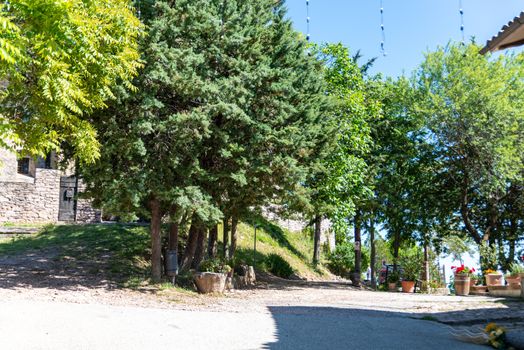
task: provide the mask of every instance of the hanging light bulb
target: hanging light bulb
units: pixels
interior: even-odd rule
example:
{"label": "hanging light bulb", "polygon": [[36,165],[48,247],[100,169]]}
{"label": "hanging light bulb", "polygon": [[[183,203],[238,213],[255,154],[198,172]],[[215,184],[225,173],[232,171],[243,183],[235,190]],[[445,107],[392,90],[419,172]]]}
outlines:
{"label": "hanging light bulb", "polygon": [[459,10],[461,22],[460,26],[461,36],[461,43],[464,47],[465,43],[465,33],[464,18],[463,1],[461,0],[459,0]]}
{"label": "hanging light bulb", "polygon": [[383,0],[381,0],[380,3],[380,8],[381,26],[380,24],[382,40],[380,44],[380,46],[381,52],[384,57],[388,55],[387,54],[385,50],[385,44],[386,38],[385,34],[384,17],[384,11]]}
{"label": "hanging light bulb", "polygon": [[307,41],[310,41],[310,23],[309,6],[309,0],[306,0],[306,11],[307,19],[306,17],[307,25],[307,33],[306,37]]}

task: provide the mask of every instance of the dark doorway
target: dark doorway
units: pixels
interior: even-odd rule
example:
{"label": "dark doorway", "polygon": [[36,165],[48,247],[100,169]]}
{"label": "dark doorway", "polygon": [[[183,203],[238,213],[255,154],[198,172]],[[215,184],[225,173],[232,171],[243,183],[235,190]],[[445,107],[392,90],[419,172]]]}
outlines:
{"label": "dark doorway", "polygon": [[72,176],[67,177],[61,177],[60,184],[60,191],[59,212],[58,221],[75,221],[76,207],[76,200],[75,200],[77,189],[77,182],[76,177]]}

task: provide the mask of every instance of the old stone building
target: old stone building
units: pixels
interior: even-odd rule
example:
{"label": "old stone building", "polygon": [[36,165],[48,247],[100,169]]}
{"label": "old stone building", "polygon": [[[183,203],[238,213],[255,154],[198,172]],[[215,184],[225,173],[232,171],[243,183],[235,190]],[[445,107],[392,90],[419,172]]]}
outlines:
{"label": "old stone building", "polygon": [[4,149],[0,149],[0,223],[55,223],[59,221],[70,222],[100,222],[100,212],[92,208],[88,200],[77,198],[83,188],[82,183],[75,178],[70,171],[63,171],[58,169],[56,156],[52,153],[45,159],[39,158],[33,159],[28,157],[17,159],[16,155]]}

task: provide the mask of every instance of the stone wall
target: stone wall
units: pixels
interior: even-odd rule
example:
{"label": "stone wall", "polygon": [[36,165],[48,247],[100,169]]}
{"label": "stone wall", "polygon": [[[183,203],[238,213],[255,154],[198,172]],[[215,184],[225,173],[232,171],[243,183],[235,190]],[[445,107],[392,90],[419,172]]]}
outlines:
{"label": "stone wall", "polygon": [[53,223],[57,221],[59,205],[60,175],[60,171],[56,170],[42,169],[36,169],[35,177],[32,182],[0,182],[0,223],[4,222],[21,223]]}
{"label": "stone wall", "polygon": [[[98,223],[102,221],[102,216],[101,210],[95,209],[92,205],[92,201],[88,199],[79,198],[77,201],[76,210],[76,221],[83,223]],[[81,195],[85,188],[86,187],[80,179],[78,182],[78,193]]]}
{"label": "stone wall", "polygon": [[0,181],[11,178],[16,177],[17,173],[17,159],[15,154],[8,151],[0,147]]}
{"label": "stone wall", "polygon": [[[300,217],[289,219],[282,218],[278,213],[278,207],[274,206],[271,206],[263,210],[263,215],[268,219],[276,223],[281,227],[286,229],[292,232],[298,232],[302,231],[306,229],[308,225],[308,221]],[[324,219],[321,224],[321,244],[327,244],[330,250],[333,251],[335,248],[335,238],[333,230],[331,229],[332,225],[328,219]]]}

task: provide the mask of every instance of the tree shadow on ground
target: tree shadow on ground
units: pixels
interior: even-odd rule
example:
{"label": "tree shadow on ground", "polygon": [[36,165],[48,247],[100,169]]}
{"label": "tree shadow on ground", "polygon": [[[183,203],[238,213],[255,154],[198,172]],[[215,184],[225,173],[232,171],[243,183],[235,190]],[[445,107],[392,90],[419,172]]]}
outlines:
{"label": "tree shadow on ground", "polygon": [[98,225],[75,225],[53,226],[46,227],[36,236],[17,238],[8,241],[0,242],[0,288],[16,288],[20,287],[47,288],[62,290],[74,290],[82,288],[104,288],[110,290],[122,285],[131,278],[138,276],[147,276],[149,271],[148,254],[149,249],[148,245],[149,239],[147,229],[137,225],[102,224]]}
{"label": "tree shadow on ground", "polygon": [[[263,349],[302,349],[306,350],[321,349],[471,349],[486,349],[487,347],[459,341],[453,334],[462,334],[461,328],[455,325],[451,327],[445,324],[433,321],[440,319],[450,319],[460,317],[473,319],[478,316],[478,310],[469,310],[431,314],[432,318],[419,314],[346,308],[323,307],[281,306],[268,306],[275,323],[275,341],[264,344]],[[484,326],[489,322],[499,320],[495,318],[480,319],[477,324]],[[498,309],[486,309],[482,312],[488,316]],[[519,330],[509,330],[514,335],[518,336]]]}

